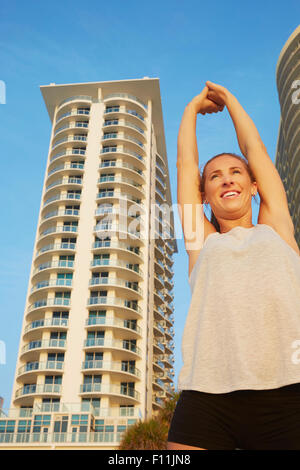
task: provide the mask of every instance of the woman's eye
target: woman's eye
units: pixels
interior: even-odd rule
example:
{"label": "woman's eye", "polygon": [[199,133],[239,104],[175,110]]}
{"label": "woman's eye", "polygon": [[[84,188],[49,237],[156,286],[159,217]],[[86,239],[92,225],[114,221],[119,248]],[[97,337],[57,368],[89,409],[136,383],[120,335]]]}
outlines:
{"label": "woman's eye", "polygon": [[[211,179],[211,180],[215,178],[213,177],[219,176],[216,174],[212,176]],[[234,170],[233,173],[237,172],[240,173],[240,171],[238,170]]]}

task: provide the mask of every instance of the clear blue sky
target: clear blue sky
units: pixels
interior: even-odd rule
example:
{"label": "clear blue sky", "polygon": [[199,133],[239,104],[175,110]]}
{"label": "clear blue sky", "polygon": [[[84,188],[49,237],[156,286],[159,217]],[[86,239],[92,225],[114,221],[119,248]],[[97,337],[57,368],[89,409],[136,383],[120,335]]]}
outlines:
{"label": "clear blue sky", "polygon": [[[4,408],[9,407],[20,336],[50,135],[51,125],[39,88],[52,82],[57,84],[141,78],[145,76],[160,78],[160,82],[173,204],[177,202],[176,189],[176,142],[179,125],[185,105],[204,88],[206,79],[225,86],[236,96],[254,121],[273,161],[275,156],[280,113],[275,77],[276,64],[283,45],[298,25],[300,8],[298,0],[287,0],[283,3],[268,0],[247,2],[218,0],[210,2],[167,0],[146,2],[134,1],[88,1],[68,0],[51,2],[2,0],[0,4],[0,79],[6,83],[6,105],[0,104],[2,174],[1,189],[2,210],[1,249],[1,319],[0,340],[6,344],[6,364],[0,364],[0,395],[5,398]],[[205,163],[211,156],[224,151],[240,153],[233,125],[227,110],[217,115],[198,116],[199,163]],[[190,301],[190,290],[188,282],[188,260],[182,239],[178,239],[178,254],[174,255],[175,357],[175,385],[181,365],[181,337]],[[258,207],[253,205],[253,224],[257,222]]]}

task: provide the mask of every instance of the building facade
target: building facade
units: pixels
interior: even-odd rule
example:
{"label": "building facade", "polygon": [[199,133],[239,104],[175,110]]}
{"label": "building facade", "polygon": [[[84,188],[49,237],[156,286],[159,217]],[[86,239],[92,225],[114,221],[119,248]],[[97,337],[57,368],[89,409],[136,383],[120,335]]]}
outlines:
{"label": "building facade", "polygon": [[281,111],[281,116],[278,136],[276,156],[275,164],[283,182],[286,192],[291,216],[294,224],[295,232],[295,239],[300,247],[300,25],[288,39],[281,52],[277,63],[276,78],[278,92]]}
{"label": "building facade", "polygon": [[123,432],[139,419],[143,420],[155,415],[174,390],[173,323],[173,253],[177,251],[174,229],[171,195],[159,83],[159,79],[145,79],[42,86],[41,90],[52,124],[52,129],[44,182],[10,409],[0,420],[0,448],[24,447],[37,449],[58,448],[117,449]]}

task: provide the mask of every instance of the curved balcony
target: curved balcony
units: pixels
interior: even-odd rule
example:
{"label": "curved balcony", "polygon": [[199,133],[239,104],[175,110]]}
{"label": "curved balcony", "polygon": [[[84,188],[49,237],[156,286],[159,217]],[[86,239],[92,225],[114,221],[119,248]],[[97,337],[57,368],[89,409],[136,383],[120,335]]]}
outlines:
{"label": "curved balcony", "polygon": [[120,169],[124,171],[125,173],[135,177],[136,178],[140,179],[140,184],[142,185],[146,183],[146,182],[143,170],[137,167],[119,159],[115,161],[100,162],[99,166],[99,170],[101,173],[101,170],[106,169],[104,170],[111,169]]}
{"label": "curved balcony", "polygon": [[158,340],[163,337],[164,339],[165,331],[163,327],[159,322],[155,321],[153,323],[153,328],[155,336],[159,337],[158,338]]}
{"label": "curved balcony", "polygon": [[166,320],[166,318],[165,314],[160,306],[156,305],[156,302],[153,307],[154,319],[158,321]]}
{"label": "curved balcony", "polygon": [[103,146],[104,145],[108,145],[112,144],[113,145],[118,141],[124,141],[124,143],[138,149],[139,152],[143,152],[143,155],[146,156],[146,151],[144,143],[129,134],[122,132],[118,132],[116,133],[112,133],[104,134],[101,141]]}
{"label": "curved balcony", "polygon": [[103,123],[103,128],[105,131],[118,132],[119,128],[123,128],[126,134],[126,130],[130,129],[131,132],[132,130],[136,133],[137,137],[142,139],[144,144],[145,142],[146,144],[146,134],[145,127],[143,128],[125,119],[115,119],[111,120],[105,120],[104,125]]}
{"label": "curved balcony", "polygon": [[126,316],[126,319],[130,317],[130,319],[136,319],[142,316],[142,312],[141,308],[137,305],[137,301],[129,301],[123,298],[116,297],[112,296],[103,296],[101,297],[90,297],[87,304],[88,308],[92,306],[102,306],[104,305],[115,308],[118,313],[118,316],[122,314]]}
{"label": "curved balcony", "polygon": [[49,171],[48,172],[47,178],[48,178],[55,173],[59,172],[63,172],[68,171],[68,172],[72,171],[75,175],[77,173],[82,174],[84,170],[84,163],[61,163]]}
{"label": "curved balcony", "polygon": [[130,254],[136,261],[136,263],[140,263],[144,260],[143,255],[139,247],[134,246],[134,247],[128,245],[128,244],[118,241],[104,240],[100,240],[95,242],[92,244],[92,250],[95,252],[105,250],[106,254],[108,252],[116,252],[116,253],[121,250],[126,254]]}
{"label": "curved balcony", "polygon": [[164,280],[160,274],[157,274],[154,270],[154,286],[156,290],[159,290],[164,288]]}
{"label": "curved balcony", "polygon": [[59,210],[58,209],[47,212],[41,219],[40,223],[40,227],[41,229],[42,225],[46,223],[55,219],[56,220],[63,219],[63,221],[72,220],[70,221],[77,220],[78,220],[80,215],[80,210],[78,209],[63,209]]}
{"label": "curved balcony", "polygon": [[156,354],[161,354],[165,352],[165,347],[162,343],[155,339],[153,341],[153,353]]}
{"label": "curved balcony", "polygon": [[49,340],[40,340],[32,341],[24,345],[22,349],[20,354],[20,358],[26,355],[26,361],[32,361],[36,360],[39,356],[41,350],[49,352],[61,352],[66,350],[66,339],[51,339]]}
{"label": "curved balcony", "polygon": [[100,267],[105,266],[105,268],[111,267],[120,269],[124,269],[128,280],[130,281],[135,280],[143,280],[143,272],[139,267],[125,261],[117,259],[97,259],[91,261],[91,268]]}
{"label": "curved balcony", "polygon": [[101,348],[107,349],[118,350],[122,352],[122,358],[126,359],[126,358],[130,359],[138,357],[141,357],[141,350],[136,345],[131,343],[129,340],[116,340],[100,338],[89,338],[84,341],[84,350],[97,350]]}
{"label": "curved balcony", "polygon": [[142,109],[144,113],[147,112],[148,107],[147,106],[144,102],[135,96],[127,93],[112,93],[107,95],[103,98],[103,101],[106,105],[108,101],[118,101],[124,102],[132,102],[137,105]]}
{"label": "curved balcony", "polygon": [[[100,205],[95,211],[95,216],[105,216],[96,222],[99,223],[103,223],[104,217],[111,215],[110,219],[113,219],[114,221],[118,220],[118,217],[122,216],[123,220],[126,216],[127,220],[128,225],[135,220],[140,223],[143,214],[141,214],[140,207],[133,207],[133,211],[131,205],[127,212],[127,210],[124,206],[115,208],[111,205],[107,208],[106,205]],[[105,219],[105,223],[109,223],[107,219]]]}
{"label": "curved balcony", "polygon": [[23,335],[23,339],[31,334],[31,336],[36,335],[41,335],[41,330],[45,331],[49,331],[53,330],[58,331],[63,331],[68,330],[69,320],[65,318],[41,318],[26,324]]}
{"label": "curved balcony", "polygon": [[87,110],[78,108],[78,109],[70,111],[67,111],[58,115],[58,116],[55,123],[55,130],[59,122],[64,120],[69,121],[70,118],[79,117],[83,117],[86,119],[88,118],[90,114],[90,110]]}
{"label": "curved balcony", "polygon": [[94,371],[92,372],[98,371],[102,371],[114,373],[114,380],[129,380],[131,379],[135,381],[141,378],[141,374],[140,370],[135,367],[130,366],[123,363],[119,361],[84,361],[82,364],[82,371]]}
{"label": "curved balcony", "polygon": [[[155,376],[154,375],[152,383],[153,387],[153,390],[163,390],[165,389],[165,385],[164,381],[160,379]],[[155,374],[158,375],[158,374],[159,373]],[[163,374],[160,375],[163,376]]]}
{"label": "curved balcony", "polygon": [[163,355],[161,360],[164,362],[166,368],[173,368],[174,364],[174,358],[170,355],[164,354],[166,355]]}
{"label": "curved balcony", "polygon": [[166,202],[166,198],[164,194],[156,187],[155,188],[156,196],[158,195],[160,202],[160,203],[164,203]]}
{"label": "curved balcony", "polygon": [[44,246],[36,253],[35,260],[39,257],[43,255],[48,255],[50,251],[51,252],[55,252],[57,251],[61,253],[59,254],[67,254],[74,253],[76,249],[76,243],[72,243],[62,242],[64,243],[59,243],[46,245]]}
{"label": "curved balcony", "polygon": [[71,193],[69,194],[65,192],[61,192],[49,198],[45,201],[43,205],[43,209],[50,204],[60,203],[60,201],[67,201],[68,203],[72,202],[76,202],[76,204],[80,204],[81,202],[81,194],[73,193],[75,194]]}
{"label": "curved balcony", "polygon": [[78,220],[80,213],[79,209],[63,209],[59,210],[58,209],[47,212],[41,219],[40,225],[50,219],[55,218],[62,218],[67,217],[67,221],[69,216],[74,220]]}
{"label": "curved balcony", "polygon": [[165,366],[163,362],[156,356],[154,356],[153,359],[153,373],[155,374],[160,373],[164,373],[165,371]]}
{"label": "curved balcony", "polygon": [[33,395],[35,396],[40,395],[60,395],[61,393],[61,385],[59,384],[44,384],[36,385],[38,384],[34,384],[30,385],[24,386],[16,391],[15,396],[15,400],[24,396]]}
{"label": "curved balcony", "polygon": [[59,146],[60,146],[64,147],[66,145],[68,146],[71,141],[71,143],[73,142],[77,144],[77,143],[82,142],[86,143],[87,141],[87,134],[77,135],[75,134],[71,134],[73,135],[68,135],[59,139],[55,141],[54,142],[51,148],[51,152]]}
{"label": "curved balcony", "polygon": [[[111,184],[112,182],[115,183],[121,183],[123,184],[132,186],[134,188],[130,188],[135,192],[137,197],[145,197],[145,192],[143,188],[141,183],[137,183],[134,179],[131,179],[119,176],[113,175],[109,176],[103,176],[98,179],[97,183],[99,184],[103,183],[107,183]],[[138,190],[137,194],[136,190]]]}
{"label": "curved balcony", "polygon": [[60,306],[60,308],[69,308],[71,304],[70,299],[68,298],[52,298],[48,299],[46,298],[35,302],[28,307],[27,313],[30,313],[35,310],[44,310],[49,308],[47,307]]}
{"label": "curved balcony", "polygon": [[167,176],[165,171],[162,165],[158,164],[158,163],[157,161],[155,166],[157,170],[159,170],[159,172],[158,172],[160,177],[162,181],[164,181],[166,177]]}
{"label": "curved balcony", "polygon": [[41,264],[35,269],[34,270],[32,276],[33,276],[45,270],[57,270],[64,269],[62,270],[68,269],[73,270],[74,268],[74,261],[72,260],[60,260],[56,261],[49,261]]}
{"label": "curved balcony", "polygon": [[129,115],[131,120],[132,118],[139,126],[142,125],[146,128],[146,121],[145,114],[142,110],[142,113],[137,111],[136,109],[140,111],[140,108],[132,109],[135,106],[129,106],[127,102],[126,105],[127,106],[118,104],[114,105],[106,105],[106,110],[105,108],[104,114],[105,120],[108,119],[118,119],[120,115],[121,116],[124,115],[125,119],[126,119]]}
{"label": "curved balcony", "polygon": [[63,135],[67,133],[68,134],[70,130],[74,130],[79,131],[81,130],[88,131],[89,127],[89,122],[90,121],[87,120],[83,121],[75,121],[64,124],[56,129],[53,137],[55,137],[58,135],[62,136]]}
{"label": "curved balcony", "polygon": [[127,280],[121,278],[115,277],[96,277],[89,280],[89,287],[92,288],[95,286],[101,285],[110,286],[114,286],[117,290],[117,294],[119,290],[120,293],[129,298],[136,298],[136,295],[139,294],[141,299],[143,294],[141,288],[135,285],[131,282]]}
{"label": "curved balcony", "polygon": [[58,179],[50,184],[45,188],[44,196],[45,196],[47,192],[55,187],[63,185],[66,185],[71,186],[70,189],[78,189],[78,186],[82,186],[82,178],[76,177],[63,177],[59,179]]}
{"label": "curved balcony", "polygon": [[159,273],[160,274],[164,274],[165,270],[165,266],[161,260],[157,258],[157,259],[154,260],[155,264],[155,268]]}
{"label": "curved balcony", "polygon": [[62,159],[68,157],[76,157],[80,156],[80,158],[85,158],[86,152],[86,147],[84,146],[82,147],[80,147],[63,150],[57,153],[56,153],[50,157],[49,167],[52,162],[58,159]]}
{"label": "curved balcony", "polygon": [[157,305],[162,305],[166,302],[165,301],[163,294],[159,291],[155,289],[154,290],[154,300]]}
{"label": "curved balcony", "polygon": [[162,391],[157,391],[154,395],[153,393],[152,404],[154,408],[155,409],[159,409],[163,407],[164,405],[164,401],[162,397],[157,395],[161,393],[163,396],[164,392]]}
{"label": "curved balcony", "polygon": [[125,339],[135,339],[142,336],[142,331],[140,327],[135,322],[128,320],[122,320],[117,318],[89,317],[86,321],[85,325],[88,330],[98,329],[99,325],[102,327],[114,328],[116,331],[116,335],[120,338]]}
{"label": "curved balcony", "polygon": [[76,232],[77,235],[78,227],[79,226],[71,225],[67,225],[63,226],[52,226],[43,231],[40,235],[38,239],[38,243],[39,242],[46,237],[50,236],[54,236],[58,233],[71,233],[73,237]]}
{"label": "curved balcony", "polygon": [[137,198],[130,194],[121,192],[119,189],[114,189],[110,191],[104,190],[100,191],[96,196],[97,202],[98,204],[107,203],[102,199],[113,199],[113,201],[109,201],[109,203],[113,204],[113,202],[118,202],[120,206],[120,199],[123,205],[123,198],[128,204],[127,208],[129,213],[135,212],[141,209],[142,213],[145,213],[145,206],[142,202],[142,198]]}
{"label": "curved balcony", "polygon": [[29,295],[31,296],[32,294],[36,292],[44,289],[55,288],[56,291],[58,287],[63,289],[68,288],[72,289],[72,279],[48,279],[50,280],[45,280],[38,283],[33,286],[31,290]]}
{"label": "curved balcony", "polygon": [[92,96],[82,95],[77,95],[75,96],[69,97],[63,100],[58,106],[57,112],[64,106],[67,104],[71,104],[71,103],[76,101],[77,103],[75,104],[78,104],[78,102],[85,104],[93,102],[92,101]]}
{"label": "curved balcony", "polygon": [[[122,404],[126,404],[128,400],[129,403],[136,402],[140,401],[140,393],[133,389],[124,387],[120,385],[114,384],[101,384],[95,383],[93,384],[82,384],[80,387],[80,394],[90,394],[97,395],[95,394],[104,395],[114,395],[114,398],[121,398]],[[127,398],[127,400],[124,399]]]}
{"label": "curved balcony", "polygon": [[165,348],[165,353],[168,354],[173,354],[174,346],[174,345],[173,341],[167,341],[165,339],[163,343]]}
{"label": "curved balcony", "polygon": [[42,372],[48,372],[52,371],[56,373],[59,372],[63,372],[64,368],[64,362],[60,361],[54,361],[40,362],[36,361],[36,362],[29,363],[23,366],[18,369],[18,378],[19,378],[26,375],[26,380],[31,380]]}
{"label": "curved balcony", "polygon": [[146,162],[144,157],[138,153],[132,150],[125,146],[121,145],[107,145],[109,146],[104,146],[100,151],[100,157],[102,158],[114,156],[119,155],[122,157],[122,161],[126,161],[127,160],[132,161],[137,164],[143,164],[143,168],[140,169],[146,169]]}
{"label": "curved balcony", "polygon": [[125,227],[124,224],[117,224],[107,223],[103,224],[99,223],[94,227],[94,231],[97,237],[100,239],[106,238],[108,236],[115,236],[120,239],[129,240],[131,244],[136,241],[144,244],[144,240],[141,236],[141,232],[137,230],[133,230],[128,227]]}

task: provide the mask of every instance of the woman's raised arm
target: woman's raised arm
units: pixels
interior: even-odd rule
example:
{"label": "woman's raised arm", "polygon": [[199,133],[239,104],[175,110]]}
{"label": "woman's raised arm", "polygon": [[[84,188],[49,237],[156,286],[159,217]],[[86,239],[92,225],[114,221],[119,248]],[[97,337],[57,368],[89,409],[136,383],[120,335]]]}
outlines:
{"label": "woman's raised arm", "polygon": [[294,226],[290,214],[285,189],[279,174],[269,155],[265,146],[254,123],[238,101],[237,98],[224,87],[208,81],[206,83],[209,89],[207,96],[220,105],[225,105],[227,108],[234,124],[239,145],[241,151],[247,160],[257,183],[258,191],[260,196],[261,202],[260,214],[263,214],[265,220],[270,220],[282,231],[291,236],[294,232]]}

